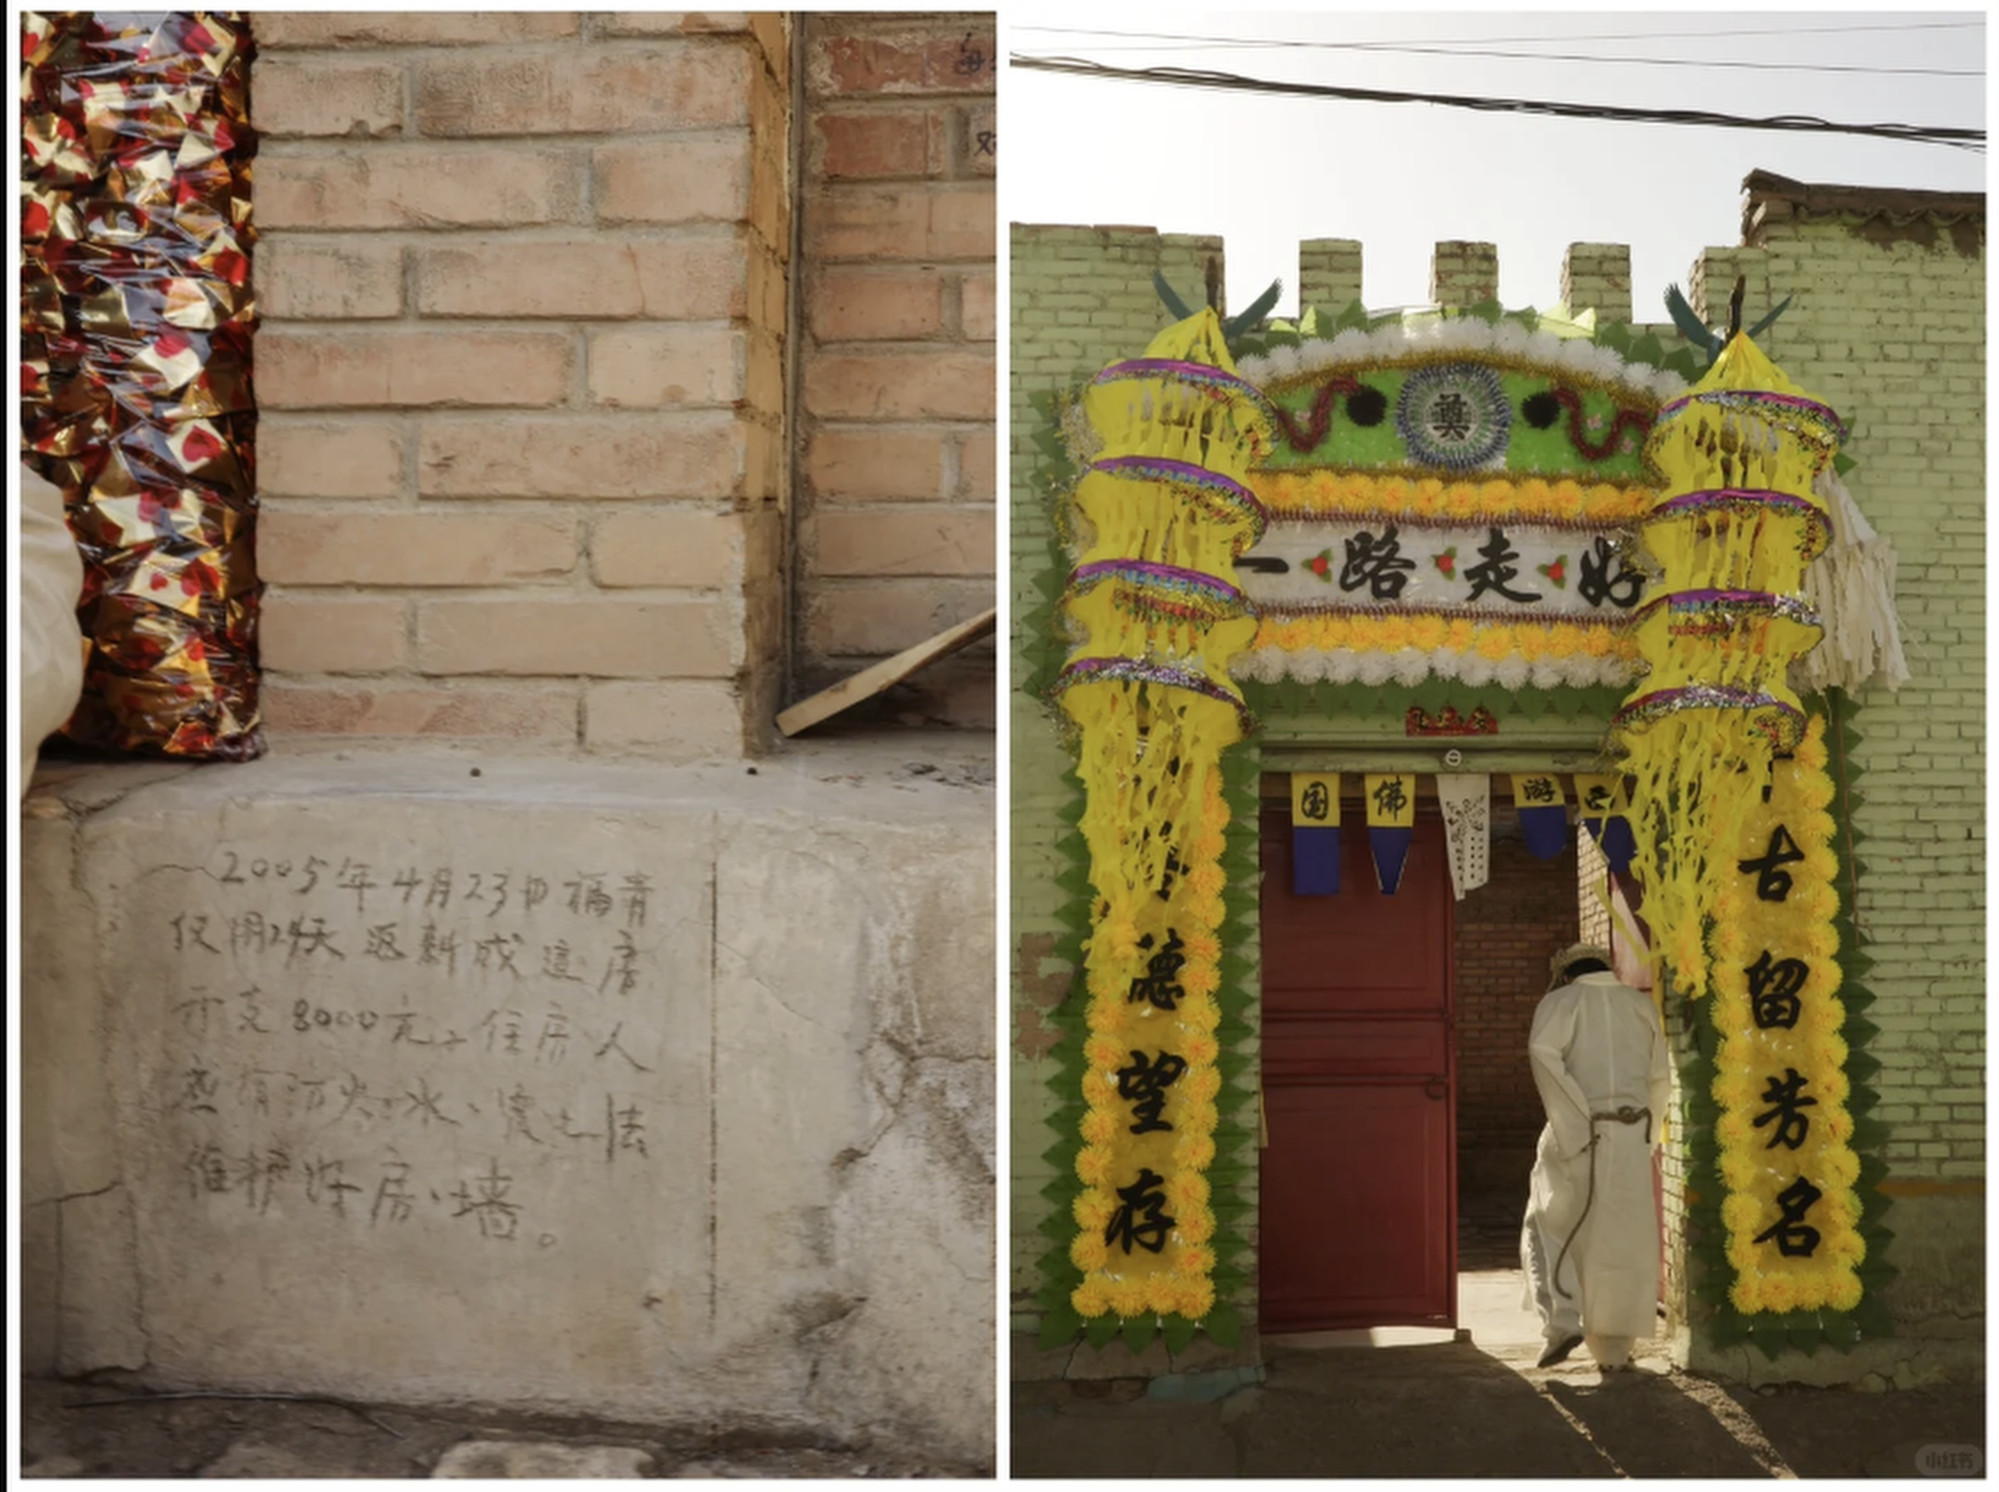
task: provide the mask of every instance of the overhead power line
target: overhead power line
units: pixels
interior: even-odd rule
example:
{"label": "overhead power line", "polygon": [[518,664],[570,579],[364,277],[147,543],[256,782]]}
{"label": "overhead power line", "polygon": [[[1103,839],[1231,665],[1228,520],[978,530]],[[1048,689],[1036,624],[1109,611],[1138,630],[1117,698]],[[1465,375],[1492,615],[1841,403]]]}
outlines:
{"label": "overhead power line", "polygon": [[[1460,38],[1468,45],[1526,44],[1548,42],[1660,40],[1692,41],[1749,36],[1799,36],[1983,28],[1983,18],[1975,20],[1917,23],[1882,23],[1812,27],[1795,26],[1694,31],[1683,27],[1671,31],[1571,34],[1558,37],[1539,36]],[[1181,41],[1230,46],[1344,49],[1397,48],[1434,42],[1437,38],[1347,41],[1221,37],[1187,34],[1014,24],[1009,30],[1057,34],[1099,36],[1148,41]]]}
{"label": "overhead power line", "polygon": [[1490,112],[1507,112],[1620,122],[1655,123],[1785,131],[1851,134],[1911,142],[1940,144],[1983,151],[1985,131],[1899,123],[1843,124],[1808,116],[1788,115],[1758,118],[1694,110],[1657,109],[1478,96],[1446,95],[1253,78],[1229,73],[1171,67],[1127,69],[1075,58],[1014,55],[1009,58],[1010,66],[1093,78],[1274,95],[1391,103],[1426,103]]}
{"label": "overhead power line", "polygon": [[[1880,67],[1852,64],[1827,64],[1684,58],[1616,57],[1589,54],[1529,52],[1450,46],[1368,44],[1351,44],[1354,50],[1400,55],[1413,54],[1469,58],[1490,58],[1547,62],[1582,62],[1586,63],[1843,74],[1921,76],[1984,79],[1984,69],[1967,70],[1921,67]],[[1126,45],[1093,45],[1091,49],[1098,52],[1185,51],[1190,46],[1177,43]],[[1292,45],[1280,42],[1245,42],[1234,45],[1233,50]]]}

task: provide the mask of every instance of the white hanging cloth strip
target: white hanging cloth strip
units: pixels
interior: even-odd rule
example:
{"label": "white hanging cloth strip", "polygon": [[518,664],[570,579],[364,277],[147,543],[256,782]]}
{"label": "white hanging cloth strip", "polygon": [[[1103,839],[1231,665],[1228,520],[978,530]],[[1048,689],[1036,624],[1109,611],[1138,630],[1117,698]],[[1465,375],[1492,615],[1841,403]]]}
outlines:
{"label": "white hanging cloth strip", "polygon": [[1484,774],[1439,774],[1435,781],[1446,832],[1449,864],[1455,899],[1462,900],[1467,893],[1486,885],[1489,873],[1490,811],[1489,777]]}
{"label": "white hanging cloth strip", "polygon": [[1788,675],[1794,688],[1810,693],[1834,685],[1852,693],[1872,680],[1894,691],[1910,677],[1903,653],[1894,598],[1896,559],[1891,543],[1869,524],[1830,464],[1815,481],[1815,489],[1829,504],[1833,535],[1827,550],[1805,570],[1804,594],[1824,623],[1824,634],[1817,646],[1792,665]]}

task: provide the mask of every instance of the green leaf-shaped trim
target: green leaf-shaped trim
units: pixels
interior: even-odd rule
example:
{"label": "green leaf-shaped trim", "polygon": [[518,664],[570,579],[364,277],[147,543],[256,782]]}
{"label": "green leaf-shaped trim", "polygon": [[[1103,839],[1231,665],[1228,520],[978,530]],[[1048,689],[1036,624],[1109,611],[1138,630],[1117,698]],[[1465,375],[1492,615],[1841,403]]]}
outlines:
{"label": "green leaf-shaped trim", "polygon": [[1785,1349],[1809,1354],[1825,1343],[1844,1353],[1862,1341],[1892,1336],[1892,1320],[1878,1291],[1896,1272],[1883,1256],[1892,1234],[1877,1221],[1892,1201],[1877,1189],[1888,1168],[1884,1155],[1890,1127],[1867,1116],[1880,1100],[1870,1081],[1882,1064],[1864,1049],[1878,1028],[1857,1016],[1875,997],[1858,983],[1858,972],[1871,964],[1860,951],[1851,912],[1855,875],[1850,807],[1856,796],[1850,789],[1860,773],[1851,756],[1858,738],[1851,699],[1837,689],[1804,700],[1810,713],[1826,715],[1830,768],[1838,790],[1833,804],[1839,909],[1835,915],[1844,981],[1839,995],[1848,1013],[1841,1034],[1848,1043],[1849,1112],[1856,1118],[1852,1147],[1861,1162],[1855,1190],[1863,1211],[1859,1228],[1869,1253],[1856,1271],[1866,1293],[1852,1312],[1740,1313],[1727,1299],[1734,1273],[1726,1263],[1719,1207],[1724,1193],[1712,1131],[1716,1111],[1710,1099],[1719,1034],[1712,1024],[1712,999],[1686,1002],[1696,1047],[1681,1067],[1690,1157],[1686,1208],[1691,1297],[1711,1313],[1703,1326],[1711,1344],[1723,1348],[1750,1342],[1773,1362]]}

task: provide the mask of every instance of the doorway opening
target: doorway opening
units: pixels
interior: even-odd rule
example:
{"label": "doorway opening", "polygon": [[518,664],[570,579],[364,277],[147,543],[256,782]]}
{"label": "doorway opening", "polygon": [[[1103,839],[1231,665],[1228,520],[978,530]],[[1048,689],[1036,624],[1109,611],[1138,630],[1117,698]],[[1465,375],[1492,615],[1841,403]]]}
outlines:
{"label": "doorway opening", "polygon": [[[1551,954],[1582,939],[1613,943],[1604,861],[1584,827],[1574,822],[1560,854],[1544,859],[1531,854],[1511,803],[1492,801],[1488,882],[1459,900],[1453,895],[1434,786],[1419,776],[1417,825],[1397,893],[1385,897],[1377,885],[1357,776],[1342,811],[1342,887],[1336,895],[1296,896],[1292,890],[1288,780],[1270,772],[1262,786],[1263,1064],[1266,1142],[1261,1164],[1260,1291],[1263,1329],[1275,1333],[1416,1325],[1454,1328],[1514,1312],[1522,1294],[1518,1242],[1543,1109],[1527,1055],[1533,1015],[1547,989]],[[1527,1331],[1531,1317],[1498,1328]]]}

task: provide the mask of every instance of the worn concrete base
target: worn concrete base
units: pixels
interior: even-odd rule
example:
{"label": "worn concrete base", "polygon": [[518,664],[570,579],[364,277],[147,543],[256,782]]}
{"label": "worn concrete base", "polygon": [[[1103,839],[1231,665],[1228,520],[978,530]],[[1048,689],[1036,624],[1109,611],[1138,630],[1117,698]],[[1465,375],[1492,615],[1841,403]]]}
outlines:
{"label": "worn concrete base", "polygon": [[23,1164],[28,1298],[52,1302],[23,1322],[31,1372],[136,1368],[150,1383],[328,1393],[377,1402],[495,1406],[843,1442],[891,1437],[964,1463],[992,1457],[994,816],[989,759],[907,741],[795,750],[757,765],[683,769],[440,758],[268,760],[243,766],[63,768],[45,773],[24,806]]}

